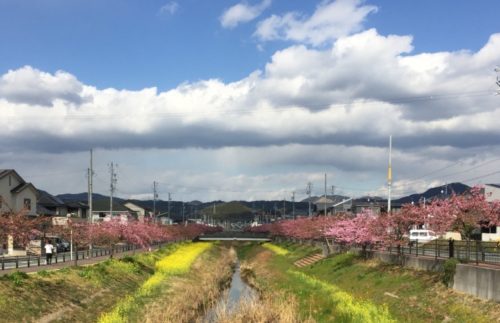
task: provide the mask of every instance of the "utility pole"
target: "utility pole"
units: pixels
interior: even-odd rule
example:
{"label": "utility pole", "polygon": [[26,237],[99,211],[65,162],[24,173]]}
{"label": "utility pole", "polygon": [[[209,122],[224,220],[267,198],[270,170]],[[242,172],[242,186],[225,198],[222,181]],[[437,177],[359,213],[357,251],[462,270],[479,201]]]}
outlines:
{"label": "utility pole", "polygon": [[308,182],[306,190],[307,196],[308,194],[308,214],[310,218],[312,216],[311,207],[311,199],[312,187],[312,183],[310,182]]}
{"label": "utility pole", "polygon": [[293,191],[292,194],[292,216],[294,220],[295,218],[295,204],[294,206],[295,200],[295,191]]}
{"label": "utility pole", "polygon": [[325,172],[324,179],[324,216],[328,215],[327,214],[327,175]]}
{"label": "utility pole", "polygon": [[213,213],[211,221],[208,222],[213,222],[215,217],[216,211],[216,205],[214,201],[213,206]]}
{"label": "utility pole", "polygon": [[286,211],[286,197],[284,197],[283,202],[283,214],[282,218],[285,219]]}
{"label": "utility pole", "polygon": [[388,198],[387,211],[390,215],[391,211],[391,199],[392,179],[392,135],[390,135],[389,140],[389,155],[388,172],[387,176],[388,186]]}
{"label": "utility pole", "polygon": [[185,205],[183,201],[182,203],[182,217],[184,224],[185,225],[186,225],[185,214]]}
{"label": "utility pole", "polygon": [[112,219],[113,213],[113,196],[116,189],[117,180],[117,176],[115,172],[115,164],[112,162],[111,161],[110,168],[110,216]]}
{"label": "utility pole", "polygon": [[155,222],[157,222],[158,219],[156,217],[156,200],[158,196],[157,191],[157,183],[155,180],[153,183],[153,217]]}
{"label": "utility pole", "polygon": [[168,221],[172,220],[172,217],[170,213],[171,198],[171,194],[169,191],[168,196],[168,217],[171,219]]}
{"label": "utility pole", "polygon": [[93,169],[93,151],[94,150],[90,149],[90,167],[88,170],[88,197],[89,215],[89,219],[88,219],[90,223],[93,223],[93,178],[94,174]]}
{"label": "utility pole", "polygon": [[332,196],[335,195],[335,186],[333,185],[332,184],[331,189]]}
{"label": "utility pole", "polygon": [[113,213],[113,197],[116,187],[116,181],[117,181],[115,172],[114,168],[114,164],[115,163],[111,162],[110,167],[110,216],[112,219]]}

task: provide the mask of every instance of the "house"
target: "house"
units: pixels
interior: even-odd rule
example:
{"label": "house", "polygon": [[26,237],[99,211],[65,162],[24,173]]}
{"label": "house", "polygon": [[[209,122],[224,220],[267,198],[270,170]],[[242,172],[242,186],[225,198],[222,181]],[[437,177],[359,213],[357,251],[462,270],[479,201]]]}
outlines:
{"label": "house", "polygon": [[50,216],[66,217],[68,213],[68,208],[64,201],[52,195],[45,191],[41,190],[37,190],[38,192],[37,207],[37,215]]}
{"label": "house", "polygon": [[81,218],[87,218],[88,216],[89,205],[85,202],[77,201],[73,201],[75,202],[65,202],[68,212],[69,215],[70,213],[72,217]]}
{"label": "house", "polygon": [[131,217],[137,218],[138,214],[135,211],[131,210],[115,200],[114,199],[113,204],[112,215],[110,208],[110,199],[98,199],[93,201],[92,217],[94,221],[106,221],[112,218],[120,218],[124,221]]}
{"label": "house", "polygon": [[0,169],[0,213],[11,212],[17,213],[23,211],[29,216],[36,216],[37,190],[32,184],[27,182],[13,169]]}
{"label": "house", "polygon": [[[356,214],[360,213],[364,210],[370,210],[377,214],[383,213],[387,212],[388,206],[388,201],[380,197],[373,197],[368,196],[359,198],[352,200],[351,209],[351,213]],[[400,210],[402,206],[400,203],[392,202],[391,205],[391,212],[396,212]]]}
{"label": "house", "polygon": [[343,211],[345,206],[341,203],[349,198],[345,196],[335,195],[330,195],[332,196],[327,195],[326,197],[322,196],[317,199],[313,201],[314,209],[319,213],[325,213],[325,206],[327,210],[327,214],[334,214]]}
{"label": "house", "polygon": [[126,201],[124,204],[125,207],[134,212],[137,214],[137,219],[142,222],[146,218],[151,218],[152,216],[152,212],[149,208],[143,207],[131,201]]}
{"label": "house", "polygon": [[[493,240],[500,241],[500,226],[493,226],[491,227],[483,227],[481,230],[481,241],[491,241]],[[485,184],[484,187],[484,191],[485,197],[488,202],[499,201],[500,199],[500,184]]]}

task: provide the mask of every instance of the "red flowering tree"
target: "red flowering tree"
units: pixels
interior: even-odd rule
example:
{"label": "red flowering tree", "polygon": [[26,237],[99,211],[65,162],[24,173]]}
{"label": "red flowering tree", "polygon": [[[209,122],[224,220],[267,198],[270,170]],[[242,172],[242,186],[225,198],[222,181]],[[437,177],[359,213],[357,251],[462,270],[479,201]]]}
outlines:
{"label": "red flowering tree", "polygon": [[459,231],[464,239],[471,239],[473,232],[481,227],[495,226],[500,224],[500,201],[488,202],[481,188],[482,187],[474,187],[468,193],[460,195],[452,195],[448,200],[434,200],[428,206],[423,209],[423,213],[428,215],[427,221],[430,228],[436,232],[441,234],[447,231]]}
{"label": "red flowering tree", "polygon": [[10,237],[15,245],[26,247],[27,243],[31,240],[42,235],[44,231],[50,226],[50,220],[43,217],[28,217],[25,212],[16,213],[8,212],[0,215],[0,241],[7,241]]}
{"label": "red flowering tree", "polygon": [[363,212],[352,218],[348,218],[342,219],[336,222],[325,231],[325,235],[332,238],[337,242],[341,244],[350,246],[355,245],[361,246],[364,254],[366,254],[366,249],[381,240],[378,229],[377,231],[375,226],[378,224],[377,217],[371,210],[364,210]]}
{"label": "red flowering tree", "polygon": [[[54,226],[53,231],[54,233],[64,239],[64,240],[72,242],[73,247],[73,251],[78,252],[79,248],[88,247],[92,242],[92,226],[86,222],[79,221],[75,221],[69,218],[66,225]],[[75,266],[77,265],[77,258],[76,256],[73,258]]]}

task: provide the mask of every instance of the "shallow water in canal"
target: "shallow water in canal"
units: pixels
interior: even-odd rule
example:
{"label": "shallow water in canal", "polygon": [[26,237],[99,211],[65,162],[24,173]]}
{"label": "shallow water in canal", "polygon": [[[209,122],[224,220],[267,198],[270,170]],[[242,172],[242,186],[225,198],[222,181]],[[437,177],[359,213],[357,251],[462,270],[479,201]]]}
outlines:
{"label": "shallow water in canal", "polygon": [[208,323],[217,322],[217,313],[224,312],[231,314],[238,309],[238,306],[241,302],[250,301],[256,297],[257,297],[256,291],[249,286],[241,279],[240,266],[238,260],[235,266],[235,270],[233,274],[231,284],[228,290],[224,294],[224,295],[214,306],[214,307],[207,312],[202,322]]}

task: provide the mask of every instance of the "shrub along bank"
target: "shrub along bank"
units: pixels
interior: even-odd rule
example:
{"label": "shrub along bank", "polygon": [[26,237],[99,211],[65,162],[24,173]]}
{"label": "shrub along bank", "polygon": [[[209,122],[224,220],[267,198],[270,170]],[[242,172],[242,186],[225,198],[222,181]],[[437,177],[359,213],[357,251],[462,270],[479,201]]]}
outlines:
{"label": "shrub along bank", "polygon": [[[254,283],[261,290],[277,290],[284,291],[298,300],[298,315],[301,321],[334,322],[382,322],[387,321],[410,322],[439,322],[443,321],[466,322],[473,320],[477,322],[493,322],[500,316],[500,304],[484,301],[458,293],[446,288],[442,282],[442,274],[411,270],[381,263],[373,260],[367,261],[351,253],[343,254],[325,259],[309,267],[295,268],[293,262],[315,251],[312,247],[290,243],[282,243],[272,247],[255,244],[252,248],[246,247],[245,254],[246,266],[250,267],[253,273],[248,276],[254,277]],[[279,255],[270,250],[285,249],[288,253]]]}

